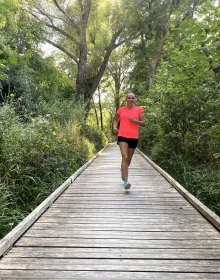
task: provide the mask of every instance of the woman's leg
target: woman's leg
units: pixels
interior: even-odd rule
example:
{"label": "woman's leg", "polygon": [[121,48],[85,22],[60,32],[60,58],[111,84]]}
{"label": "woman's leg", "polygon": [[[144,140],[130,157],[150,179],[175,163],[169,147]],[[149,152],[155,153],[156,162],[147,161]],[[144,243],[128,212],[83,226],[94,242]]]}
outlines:
{"label": "woman's leg", "polygon": [[128,178],[128,149],[129,151],[128,144],[125,142],[119,142],[119,145],[122,157],[121,168],[122,176],[124,180],[127,180]]}
{"label": "woman's leg", "polygon": [[135,150],[135,148],[128,148],[128,155],[127,162],[129,168],[134,152]]}

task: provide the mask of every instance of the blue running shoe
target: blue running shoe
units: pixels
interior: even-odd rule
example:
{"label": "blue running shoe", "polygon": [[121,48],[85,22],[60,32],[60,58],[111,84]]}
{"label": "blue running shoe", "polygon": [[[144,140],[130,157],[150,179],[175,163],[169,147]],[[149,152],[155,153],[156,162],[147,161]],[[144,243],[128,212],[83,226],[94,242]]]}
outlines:
{"label": "blue running shoe", "polygon": [[125,180],[124,183],[124,189],[126,190],[130,189],[131,185],[128,181],[129,180]]}

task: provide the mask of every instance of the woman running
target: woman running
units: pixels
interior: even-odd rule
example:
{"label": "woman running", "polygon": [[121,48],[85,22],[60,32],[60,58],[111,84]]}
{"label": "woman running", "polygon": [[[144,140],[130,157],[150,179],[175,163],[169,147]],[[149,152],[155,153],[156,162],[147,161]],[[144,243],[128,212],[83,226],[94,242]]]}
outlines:
{"label": "woman running", "polygon": [[[118,142],[122,156],[121,169],[122,180],[124,181],[124,186],[125,190],[130,189],[131,185],[128,180],[128,168],[131,162],[131,160],[138,143],[138,126],[145,126],[144,115],[144,110],[140,107],[135,105],[136,98],[134,93],[130,92],[126,96],[126,106],[123,106],[118,109],[113,125],[113,129],[117,134],[118,138]],[[120,121],[120,126],[118,130],[118,124]]]}

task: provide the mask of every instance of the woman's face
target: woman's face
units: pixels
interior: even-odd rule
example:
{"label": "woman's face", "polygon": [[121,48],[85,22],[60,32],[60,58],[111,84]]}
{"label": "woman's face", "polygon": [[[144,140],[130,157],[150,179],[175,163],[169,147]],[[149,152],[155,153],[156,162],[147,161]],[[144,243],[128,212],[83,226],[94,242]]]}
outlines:
{"label": "woman's face", "polygon": [[134,93],[128,93],[126,97],[127,104],[134,104],[135,102],[135,98],[136,100],[135,95]]}

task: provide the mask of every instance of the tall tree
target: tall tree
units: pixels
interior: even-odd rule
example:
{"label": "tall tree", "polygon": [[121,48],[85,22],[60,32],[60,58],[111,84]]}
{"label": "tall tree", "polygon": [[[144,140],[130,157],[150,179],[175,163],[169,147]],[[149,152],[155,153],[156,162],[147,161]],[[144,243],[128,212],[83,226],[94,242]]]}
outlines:
{"label": "tall tree", "polygon": [[52,45],[67,55],[76,66],[76,77],[75,81],[76,85],[76,99],[86,103],[87,113],[90,108],[90,104],[93,94],[96,90],[106,68],[110,56],[113,50],[123,43],[123,39],[121,38],[122,26],[119,22],[118,5],[113,5],[111,1],[84,0],[68,1],[60,1],[54,0],[50,1],[36,0],[27,0],[25,7],[36,20],[45,22],[46,32],[45,41]]}
{"label": "tall tree", "polygon": [[200,7],[200,11],[195,18],[188,18],[181,22],[173,31],[173,35],[167,43],[164,50],[164,54],[158,69],[157,81],[154,86],[151,93],[159,109],[157,116],[161,128],[160,135],[163,149],[170,154],[179,154],[199,163],[213,162],[215,154],[219,153],[220,145],[219,135],[220,129],[219,90],[220,72],[219,59],[220,55],[219,26],[219,11],[209,1]]}
{"label": "tall tree", "polygon": [[111,92],[113,93],[114,105],[116,111],[121,105],[122,98],[124,97],[123,92],[123,87],[127,87],[128,81],[129,71],[131,71],[134,59],[132,56],[132,54],[127,47],[123,45],[124,46],[120,46],[117,50],[115,50],[110,59],[108,65],[106,78],[108,79],[106,84]]}
{"label": "tall tree", "polygon": [[192,15],[197,4],[203,1],[197,0],[185,0],[181,1],[177,0],[169,1],[171,0],[142,0],[136,1],[128,0],[124,0],[124,7],[128,21],[128,31],[136,34],[137,40],[132,41],[130,45],[135,54],[136,60],[136,65],[134,68],[134,74],[132,80],[139,84],[141,80],[145,80],[146,85],[146,89],[150,89],[154,85],[155,79],[156,71],[160,61],[163,49],[163,48],[170,33],[170,28],[171,24],[176,24],[181,21],[187,16]]}

